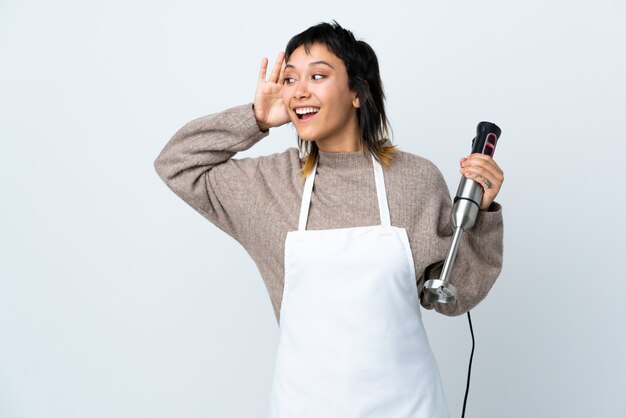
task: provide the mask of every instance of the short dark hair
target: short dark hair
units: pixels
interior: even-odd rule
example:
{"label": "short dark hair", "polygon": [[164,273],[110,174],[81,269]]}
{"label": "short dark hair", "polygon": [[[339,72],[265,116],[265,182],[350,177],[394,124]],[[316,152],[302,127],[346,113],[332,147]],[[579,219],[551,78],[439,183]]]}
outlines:
{"label": "short dark hair", "polygon": [[[388,137],[390,129],[386,114],[384,102],[385,98],[377,56],[369,44],[364,41],[356,39],[352,32],[340,26],[334,19],[331,23],[321,23],[311,27],[291,38],[285,49],[285,61],[287,62],[292,54],[298,47],[303,46],[307,54],[311,45],[318,43],[326,46],[332,53],[343,61],[347,71],[349,89],[356,93],[360,106],[357,110],[357,114],[362,141],[375,158],[387,165],[391,160],[391,155],[395,150]],[[317,157],[317,145],[302,141],[299,137],[299,146],[305,153],[314,157],[310,164],[310,169]],[[308,168],[309,164],[304,167]]]}

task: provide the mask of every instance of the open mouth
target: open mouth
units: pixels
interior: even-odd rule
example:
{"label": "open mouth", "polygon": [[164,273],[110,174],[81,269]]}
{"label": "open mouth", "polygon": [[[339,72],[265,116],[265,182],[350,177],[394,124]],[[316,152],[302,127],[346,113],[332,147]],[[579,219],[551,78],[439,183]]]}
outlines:
{"label": "open mouth", "polygon": [[319,111],[319,108],[315,107],[302,107],[294,109],[294,110],[299,120],[306,120],[310,119],[316,115]]}

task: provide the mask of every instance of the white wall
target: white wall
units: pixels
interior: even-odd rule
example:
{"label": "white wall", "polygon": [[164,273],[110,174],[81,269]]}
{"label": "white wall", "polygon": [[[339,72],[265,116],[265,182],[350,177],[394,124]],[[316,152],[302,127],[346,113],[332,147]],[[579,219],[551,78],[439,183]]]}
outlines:
{"label": "white wall", "polygon": [[[453,192],[458,182],[457,159],[468,152],[477,121],[492,120],[504,130],[495,156],[507,176],[498,200],[505,206],[505,267],[488,298],[472,312],[477,345],[467,417],[617,417],[625,414],[626,360],[624,245],[624,185],[619,176],[626,151],[623,129],[626,110],[626,4],[622,1],[429,2],[367,1],[267,2],[61,1],[57,2],[0,0],[0,308],[0,418],[63,417],[266,417],[278,331],[267,294],[256,267],[242,247],[195,212],[166,188],[153,170],[152,162],[171,135],[187,120],[252,100],[260,58],[277,55],[291,36],[313,24],[334,18],[371,44],[379,56],[396,143],[403,149],[428,157],[441,168]],[[427,312],[425,319],[444,379],[452,416],[460,416],[470,342],[466,318],[447,318]],[[284,126],[241,156],[269,154],[296,145],[293,129]]]}

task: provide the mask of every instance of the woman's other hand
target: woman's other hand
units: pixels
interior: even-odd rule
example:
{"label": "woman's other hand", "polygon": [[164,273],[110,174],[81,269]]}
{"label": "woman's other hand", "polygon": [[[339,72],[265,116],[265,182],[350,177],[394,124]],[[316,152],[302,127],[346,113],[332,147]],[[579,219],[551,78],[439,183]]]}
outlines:
{"label": "woman's other hand", "polygon": [[490,156],[478,153],[475,153],[466,158],[461,158],[460,163],[461,168],[460,172],[467,178],[474,180],[483,187],[484,192],[480,208],[482,210],[487,210],[498,194],[504,180],[504,176],[503,172],[494,160]]}
{"label": "woman's other hand", "polygon": [[266,80],[266,76],[268,64],[268,58],[263,58],[259,74],[258,82],[253,105],[255,117],[261,131],[266,131],[270,128],[280,126],[290,121],[290,119],[282,98],[281,92],[284,82],[283,78],[285,65],[284,60],[284,52],[280,52],[268,80]]}

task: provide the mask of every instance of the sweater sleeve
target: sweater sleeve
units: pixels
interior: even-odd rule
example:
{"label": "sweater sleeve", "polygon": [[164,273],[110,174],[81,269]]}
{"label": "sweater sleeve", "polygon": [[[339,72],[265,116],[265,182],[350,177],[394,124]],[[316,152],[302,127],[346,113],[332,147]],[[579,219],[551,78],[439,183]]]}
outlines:
{"label": "sweater sleeve", "polygon": [[456,287],[458,293],[456,302],[452,304],[430,304],[424,297],[422,291],[425,281],[439,278],[445,258],[450,248],[454,231],[450,219],[452,204],[448,188],[443,177],[438,169],[432,164],[432,183],[434,187],[433,192],[435,196],[433,212],[436,229],[431,249],[434,258],[432,263],[427,267],[422,278],[418,282],[418,288],[421,298],[421,304],[427,309],[434,309],[438,312],[450,316],[457,316],[469,311],[485,298],[495,282],[502,269],[503,247],[503,228],[502,209],[500,204],[493,202],[488,211],[480,211],[473,227],[463,233],[454,265],[450,275],[450,283]]}
{"label": "sweater sleeve", "polygon": [[247,104],[193,120],[178,130],[165,146],[154,162],[155,171],[171,190],[198,212],[236,240],[240,241],[242,222],[247,218],[246,214],[255,209],[254,194],[249,193],[249,185],[257,173],[258,161],[251,158],[231,159],[238,152],[246,150],[268,134],[259,130],[251,104]]}

